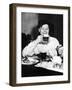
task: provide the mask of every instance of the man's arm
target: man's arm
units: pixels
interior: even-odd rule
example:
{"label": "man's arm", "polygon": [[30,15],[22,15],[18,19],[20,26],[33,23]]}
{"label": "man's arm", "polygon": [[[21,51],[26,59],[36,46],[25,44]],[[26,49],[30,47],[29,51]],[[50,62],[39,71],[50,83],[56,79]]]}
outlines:
{"label": "man's arm", "polygon": [[37,39],[31,42],[24,48],[22,53],[23,57],[28,56],[26,55],[32,56],[34,54],[34,50],[39,42],[42,40],[42,36],[41,35],[37,37]]}
{"label": "man's arm", "polygon": [[50,54],[53,58],[53,56],[57,56],[57,53],[56,49],[58,45],[59,47],[59,42],[56,38],[50,37],[50,42],[47,46],[47,51],[48,49],[47,54]]}
{"label": "man's arm", "polygon": [[47,46],[48,46],[48,49],[56,49],[57,47],[58,45],[59,47],[59,42],[56,38],[50,37],[50,38],[49,42]]}
{"label": "man's arm", "polygon": [[33,51],[37,44],[37,42],[35,41],[31,42],[29,43],[31,44],[29,44],[24,48],[22,53],[23,57],[29,55],[31,56],[35,53]]}

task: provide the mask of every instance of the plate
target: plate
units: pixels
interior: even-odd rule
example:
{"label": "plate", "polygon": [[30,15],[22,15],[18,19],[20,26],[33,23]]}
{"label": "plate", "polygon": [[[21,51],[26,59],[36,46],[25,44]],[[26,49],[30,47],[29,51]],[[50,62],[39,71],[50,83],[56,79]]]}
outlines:
{"label": "plate", "polygon": [[38,63],[40,61],[36,59],[38,58],[31,57],[27,57],[27,59],[22,59],[22,64],[27,65],[33,65]]}

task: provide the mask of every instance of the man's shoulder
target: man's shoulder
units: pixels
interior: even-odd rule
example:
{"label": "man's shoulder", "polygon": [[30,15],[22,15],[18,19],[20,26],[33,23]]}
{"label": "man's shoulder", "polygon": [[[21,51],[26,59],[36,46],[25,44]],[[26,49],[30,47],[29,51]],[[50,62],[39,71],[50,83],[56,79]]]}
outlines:
{"label": "man's shoulder", "polygon": [[53,37],[50,36],[50,40],[53,41],[58,41],[57,38]]}
{"label": "man's shoulder", "polygon": [[58,40],[54,37],[50,36],[50,39],[54,40]]}

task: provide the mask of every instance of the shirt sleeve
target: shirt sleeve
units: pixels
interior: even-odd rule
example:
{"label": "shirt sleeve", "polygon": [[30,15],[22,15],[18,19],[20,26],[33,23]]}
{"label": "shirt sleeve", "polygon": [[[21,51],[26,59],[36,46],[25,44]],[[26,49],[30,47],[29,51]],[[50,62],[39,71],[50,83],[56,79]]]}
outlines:
{"label": "shirt sleeve", "polygon": [[59,42],[56,38],[52,38],[51,37],[50,42],[47,46],[47,54],[50,54],[52,56],[56,56],[57,55],[57,51],[56,50],[57,46],[59,46]]}
{"label": "shirt sleeve", "polygon": [[34,50],[37,44],[36,41],[34,41],[30,42],[23,50],[22,53],[23,57],[28,55],[31,56],[34,54]]}
{"label": "shirt sleeve", "polygon": [[57,47],[58,45],[59,47],[59,41],[55,38],[53,38],[48,46],[50,47],[48,48],[56,49]]}

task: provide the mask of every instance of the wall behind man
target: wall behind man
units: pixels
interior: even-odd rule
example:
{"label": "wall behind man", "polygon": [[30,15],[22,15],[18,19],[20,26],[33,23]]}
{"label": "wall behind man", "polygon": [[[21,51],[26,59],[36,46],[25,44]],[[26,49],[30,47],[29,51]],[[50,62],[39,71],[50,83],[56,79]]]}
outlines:
{"label": "wall behind man", "polygon": [[[9,86],[8,82],[9,84],[9,4],[12,3],[22,3],[41,4],[51,5],[55,5],[59,6],[57,5],[64,6],[70,6],[71,8],[71,12],[72,10],[72,0],[0,0],[0,90],[72,90],[72,78],[71,79],[71,83],[69,84],[59,84],[49,85],[35,86],[21,87],[13,87]],[[71,23],[72,21],[72,11],[71,13]],[[71,71],[71,75],[72,77],[72,72]],[[72,66],[71,64],[71,69],[72,67]],[[72,30],[72,25],[71,28]],[[71,38],[72,40],[72,35]],[[71,44],[72,46],[72,41]],[[72,33],[71,31],[70,33]],[[70,63],[72,64],[72,62]]]}
{"label": "wall behind man", "polygon": [[22,22],[21,20],[22,24],[22,33],[25,33],[27,36],[27,34],[31,34],[32,28],[33,28],[38,25],[38,15],[34,13],[23,13],[22,11],[21,15],[23,16],[21,18]]}

